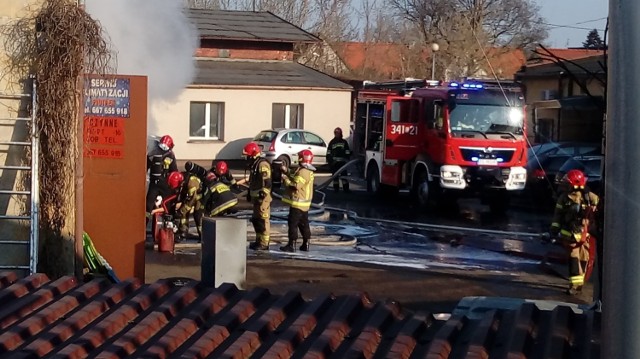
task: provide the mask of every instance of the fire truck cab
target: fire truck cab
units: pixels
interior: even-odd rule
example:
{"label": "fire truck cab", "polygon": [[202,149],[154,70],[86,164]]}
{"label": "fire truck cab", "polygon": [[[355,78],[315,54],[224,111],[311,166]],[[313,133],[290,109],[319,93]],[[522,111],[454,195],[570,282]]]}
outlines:
{"label": "fire truck cab", "polygon": [[453,201],[462,196],[480,197],[493,211],[502,212],[508,208],[510,193],[523,190],[526,182],[526,142],[524,98],[518,86],[492,85],[480,82],[452,83],[433,84],[408,91],[401,91],[378,98],[377,104],[369,98],[360,97],[358,102],[366,104],[365,121],[366,130],[365,175],[368,191],[409,189],[412,197],[421,205],[426,205],[431,199]]}

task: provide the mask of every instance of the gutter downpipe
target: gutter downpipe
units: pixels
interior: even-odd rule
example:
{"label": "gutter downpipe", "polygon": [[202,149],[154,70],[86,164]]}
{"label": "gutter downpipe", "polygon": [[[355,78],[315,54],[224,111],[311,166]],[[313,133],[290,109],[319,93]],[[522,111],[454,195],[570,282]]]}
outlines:
{"label": "gutter downpipe", "polygon": [[640,2],[636,0],[609,0],[609,12],[611,29],[608,74],[605,173],[605,221],[604,264],[602,342],[602,358],[631,359],[640,357],[640,279],[637,275],[640,255],[640,174],[637,165],[640,161],[640,147],[637,140],[640,135],[640,124],[637,120],[637,115],[640,111],[640,92],[635,85],[640,82],[640,67],[635,64],[640,63],[640,45],[635,37],[640,31]]}

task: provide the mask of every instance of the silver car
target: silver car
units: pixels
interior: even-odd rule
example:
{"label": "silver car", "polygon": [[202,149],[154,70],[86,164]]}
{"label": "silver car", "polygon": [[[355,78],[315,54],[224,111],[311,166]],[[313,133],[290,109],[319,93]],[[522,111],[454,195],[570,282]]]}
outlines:
{"label": "silver car", "polygon": [[280,160],[288,167],[297,160],[299,152],[305,149],[311,150],[314,156],[313,163],[314,166],[321,166],[326,165],[326,160],[327,144],[320,136],[308,131],[299,129],[271,129],[262,131],[254,137],[253,141],[259,145],[266,159],[270,162],[276,159]]}

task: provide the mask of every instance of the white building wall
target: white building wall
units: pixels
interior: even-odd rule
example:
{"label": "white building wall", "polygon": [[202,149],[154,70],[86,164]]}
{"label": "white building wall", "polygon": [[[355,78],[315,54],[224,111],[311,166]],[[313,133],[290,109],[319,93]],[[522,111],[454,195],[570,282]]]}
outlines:
{"label": "white building wall", "polygon": [[[0,120],[0,142],[14,141],[18,142],[27,141],[29,133],[26,122],[14,122],[6,119],[30,115],[26,110],[30,104],[31,99],[27,97],[16,99],[10,96],[31,91],[28,87],[14,81],[10,82],[10,77],[6,75],[7,67],[7,56],[3,45],[5,40],[0,33]],[[5,26],[29,11],[37,10],[37,4],[42,2],[38,0],[0,0],[0,26]],[[7,268],[29,264],[29,246],[21,244],[0,244],[0,266]],[[21,241],[25,242],[29,240],[30,229],[28,221],[0,219],[0,240]],[[25,206],[28,202],[29,197],[22,195],[15,195],[0,194],[0,215],[20,215],[27,214]],[[0,145],[0,166],[22,166],[25,158],[25,147],[14,145]],[[30,183],[22,178],[26,171],[20,170],[0,169],[0,190],[23,190],[18,186],[22,181],[27,187]],[[29,274],[24,270],[22,274]]]}
{"label": "white building wall", "polygon": [[[262,130],[272,128],[272,103],[304,104],[304,129],[318,134],[328,143],[333,136],[333,130],[337,127],[341,127],[347,137],[350,122],[351,106],[351,92],[347,90],[317,90],[309,89],[293,90],[253,89],[186,88],[173,104],[156,105],[152,108],[150,121],[154,121],[153,127],[158,131],[150,135],[160,135],[169,134],[173,137],[175,145],[174,152],[179,160],[241,159],[242,147]],[[224,102],[225,111],[223,139],[219,141],[207,140],[189,140],[189,119],[190,105],[191,101],[204,102]]]}

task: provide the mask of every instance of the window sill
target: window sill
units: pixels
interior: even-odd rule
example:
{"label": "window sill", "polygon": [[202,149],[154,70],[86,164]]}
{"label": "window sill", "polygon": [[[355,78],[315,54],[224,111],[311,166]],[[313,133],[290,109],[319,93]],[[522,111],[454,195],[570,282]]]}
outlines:
{"label": "window sill", "polygon": [[190,139],[186,142],[192,144],[201,144],[220,143],[224,143],[224,141],[219,139]]}

